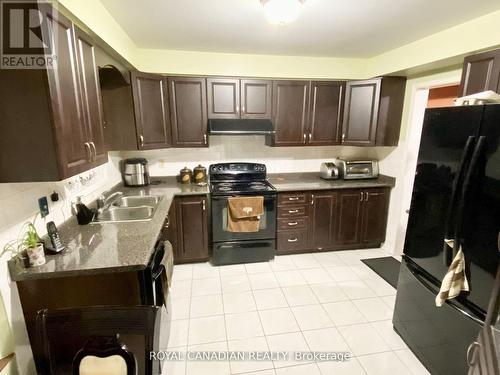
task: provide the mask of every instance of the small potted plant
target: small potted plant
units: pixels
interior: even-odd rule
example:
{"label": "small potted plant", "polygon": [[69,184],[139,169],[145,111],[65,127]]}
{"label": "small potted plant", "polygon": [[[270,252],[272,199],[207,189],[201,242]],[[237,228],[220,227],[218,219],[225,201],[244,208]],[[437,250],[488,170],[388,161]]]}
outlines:
{"label": "small potted plant", "polygon": [[22,247],[26,250],[29,260],[30,266],[39,266],[45,264],[44,246],[36,230],[36,229],[32,223],[27,224],[28,227],[22,242]]}
{"label": "small potted plant", "polygon": [[12,258],[20,262],[23,267],[37,266],[45,264],[44,246],[34,226],[30,221],[22,228],[26,230],[20,238],[11,241],[6,244],[0,254],[0,258],[4,253],[10,253]]}

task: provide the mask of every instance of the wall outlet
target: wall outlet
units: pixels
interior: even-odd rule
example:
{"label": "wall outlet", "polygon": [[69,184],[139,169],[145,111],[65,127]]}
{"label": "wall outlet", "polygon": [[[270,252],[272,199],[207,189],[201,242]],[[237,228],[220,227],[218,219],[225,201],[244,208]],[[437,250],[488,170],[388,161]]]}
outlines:
{"label": "wall outlet", "polygon": [[38,203],[40,212],[42,218],[46,217],[49,213],[48,201],[46,196],[45,196],[38,199]]}

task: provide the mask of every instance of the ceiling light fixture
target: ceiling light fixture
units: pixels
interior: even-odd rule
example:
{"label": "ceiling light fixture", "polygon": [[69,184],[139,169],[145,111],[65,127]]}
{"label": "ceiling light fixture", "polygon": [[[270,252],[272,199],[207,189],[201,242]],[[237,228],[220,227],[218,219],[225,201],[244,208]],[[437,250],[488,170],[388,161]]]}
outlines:
{"label": "ceiling light fixture", "polygon": [[306,0],[261,0],[261,5],[263,6],[266,16],[271,23],[275,24],[282,25],[290,23],[294,21],[299,17],[302,7]]}

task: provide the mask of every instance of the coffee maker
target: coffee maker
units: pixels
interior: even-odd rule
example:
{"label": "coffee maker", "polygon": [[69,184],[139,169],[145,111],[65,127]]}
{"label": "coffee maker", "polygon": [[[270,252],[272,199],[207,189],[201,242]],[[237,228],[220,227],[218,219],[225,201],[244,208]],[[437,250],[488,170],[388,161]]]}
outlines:
{"label": "coffee maker", "polygon": [[147,159],[141,158],[132,158],[130,159],[125,159],[123,163],[123,169],[122,174],[124,182],[126,186],[145,186],[150,184],[150,179],[148,163]]}

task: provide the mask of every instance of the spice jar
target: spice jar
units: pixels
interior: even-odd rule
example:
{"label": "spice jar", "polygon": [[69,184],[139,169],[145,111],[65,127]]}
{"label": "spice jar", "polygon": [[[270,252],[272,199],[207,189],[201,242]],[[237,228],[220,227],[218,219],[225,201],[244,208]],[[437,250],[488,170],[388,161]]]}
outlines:
{"label": "spice jar", "polygon": [[191,181],[193,173],[192,172],[189,168],[185,167],[180,171],[180,182],[183,184],[189,184]]}
{"label": "spice jar", "polygon": [[201,165],[198,165],[198,166],[194,168],[193,181],[199,185],[205,185],[207,182],[207,172],[206,168]]}

